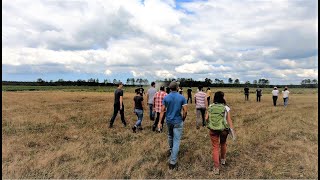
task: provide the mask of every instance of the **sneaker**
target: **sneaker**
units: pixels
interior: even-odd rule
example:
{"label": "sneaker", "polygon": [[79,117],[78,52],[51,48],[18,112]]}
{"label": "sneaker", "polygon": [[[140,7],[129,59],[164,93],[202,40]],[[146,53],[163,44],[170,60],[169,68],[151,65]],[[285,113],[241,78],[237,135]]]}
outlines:
{"label": "sneaker", "polygon": [[113,128],[113,124],[112,126],[110,123],[109,128]]}
{"label": "sneaker", "polygon": [[226,164],[226,160],[225,159],[221,159],[221,164],[224,165]]}
{"label": "sneaker", "polygon": [[172,170],[176,168],[176,164],[170,164],[169,162],[169,169]]}
{"label": "sneaker", "polygon": [[214,166],[213,171],[214,175],[219,175],[220,174],[219,169],[220,168],[215,168]]}
{"label": "sneaker", "polygon": [[138,128],[139,130],[143,130],[142,126],[139,126]]}
{"label": "sneaker", "polygon": [[136,133],[136,126],[134,126],[132,127],[133,133]]}
{"label": "sneaker", "polygon": [[127,124],[125,123],[123,123],[123,124],[125,128]]}
{"label": "sneaker", "polygon": [[156,130],[156,126],[154,124],[152,127],[152,131],[155,131]]}

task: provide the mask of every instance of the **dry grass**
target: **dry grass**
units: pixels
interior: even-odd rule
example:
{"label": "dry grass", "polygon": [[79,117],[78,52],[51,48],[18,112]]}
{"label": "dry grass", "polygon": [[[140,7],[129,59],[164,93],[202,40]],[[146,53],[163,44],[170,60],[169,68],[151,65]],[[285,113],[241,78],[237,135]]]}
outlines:
{"label": "dry grass", "polygon": [[[284,109],[282,99],[278,100],[279,106],[273,108],[271,95],[264,94],[260,103],[256,103],[252,94],[249,102],[245,102],[241,89],[223,89],[226,93],[226,99],[232,110],[232,116],[238,137],[237,141],[228,140],[227,165],[222,168],[220,176],[215,176],[210,173],[213,165],[211,157],[211,146],[207,128],[195,129],[195,104],[189,105],[189,110],[180,147],[178,171],[168,172],[166,152],[167,148],[167,139],[166,132],[159,134],[151,131],[151,126],[153,122],[149,120],[148,111],[144,113],[143,130],[133,135],[131,127],[137,119],[133,113],[132,100],[134,93],[124,92],[125,113],[129,126],[123,127],[118,115],[113,129],[106,128],[113,111],[113,93],[85,92],[2,92],[2,177],[6,179],[53,178],[72,178],[123,179],[132,178],[136,179],[167,178],[197,179],[218,178],[264,178],[281,179],[288,178],[301,179],[318,179],[318,94],[311,90],[304,90],[297,93],[292,88],[288,107]],[[214,92],[218,90],[214,88]]]}

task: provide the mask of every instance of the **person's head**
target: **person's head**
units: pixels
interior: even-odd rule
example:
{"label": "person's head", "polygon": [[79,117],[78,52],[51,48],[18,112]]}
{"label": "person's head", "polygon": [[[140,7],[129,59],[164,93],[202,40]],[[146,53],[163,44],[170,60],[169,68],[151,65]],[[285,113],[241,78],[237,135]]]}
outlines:
{"label": "person's head", "polygon": [[173,91],[177,91],[178,87],[178,83],[176,81],[172,81],[169,85],[170,90]]}
{"label": "person's head", "polygon": [[162,85],[160,88],[160,91],[164,91],[165,89],[164,85],[163,87]]}
{"label": "person's head", "polygon": [[219,103],[226,104],[226,102],[224,98],[224,93],[221,91],[219,91],[215,93],[214,96],[214,103]]}
{"label": "person's head", "polygon": [[137,95],[140,94],[140,90],[141,89],[137,88],[136,87],[135,92]]}
{"label": "person's head", "polygon": [[277,87],[274,87],[274,90],[277,90]]}
{"label": "person's head", "polygon": [[155,87],[155,82],[152,82],[151,85],[153,87]]}
{"label": "person's head", "polygon": [[289,87],[285,87],[284,90],[286,91],[288,88]]}
{"label": "person's head", "polygon": [[210,90],[210,87],[208,87],[207,90]]}
{"label": "person's head", "polygon": [[198,86],[199,91],[202,91],[203,90],[203,86],[201,85]]}
{"label": "person's head", "polygon": [[118,84],[118,88],[122,88],[123,86],[122,82],[119,82]]}

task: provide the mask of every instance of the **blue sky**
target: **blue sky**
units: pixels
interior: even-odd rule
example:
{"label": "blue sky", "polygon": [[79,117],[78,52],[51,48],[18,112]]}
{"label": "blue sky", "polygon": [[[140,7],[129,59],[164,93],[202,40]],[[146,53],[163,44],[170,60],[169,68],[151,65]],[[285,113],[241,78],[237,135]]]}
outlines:
{"label": "blue sky", "polygon": [[201,1],[181,0],[177,1],[169,0],[121,0],[117,1],[109,0],[48,1],[42,0],[12,0],[2,2],[2,80],[35,81],[39,78],[49,81],[58,79],[73,80],[94,78],[111,80],[116,79],[126,82],[126,78],[142,78],[150,81],[167,78],[192,78],[196,80],[213,79],[223,79],[226,83],[228,78],[238,79],[242,82],[267,78],[273,84],[298,84],[304,79],[318,79],[318,1],[306,0],[273,0],[259,1],[241,0],[237,1],[229,0],[206,0]]}

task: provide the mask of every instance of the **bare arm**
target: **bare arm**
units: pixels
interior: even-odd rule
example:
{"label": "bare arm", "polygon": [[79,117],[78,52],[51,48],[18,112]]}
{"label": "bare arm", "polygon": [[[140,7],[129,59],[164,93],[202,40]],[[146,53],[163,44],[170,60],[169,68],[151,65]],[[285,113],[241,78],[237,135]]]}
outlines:
{"label": "bare arm", "polygon": [[166,110],[165,106],[163,105],[161,106],[160,119],[158,123],[158,127],[160,130],[161,126],[161,119],[163,119],[164,113]]}
{"label": "bare arm", "polygon": [[149,95],[147,92],[147,96],[146,100],[147,98],[147,102],[148,104]]}
{"label": "bare arm", "polygon": [[124,96],[120,96],[120,110],[122,110],[123,97]]}
{"label": "bare arm", "polygon": [[187,105],[184,105],[183,108],[183,121],[185,121],[187,114],[187,109],[188,111]]}
{"label": "bare arm", "polygon": [[206,112],[205,119],[208,123],[209,118],[209,114],[207,110]]}
{"label": "bare arm", "polygon": [[231,115],[229,111],[227,114],[227,121],[231,129],[234,129],[233,124],[231,119]]}

